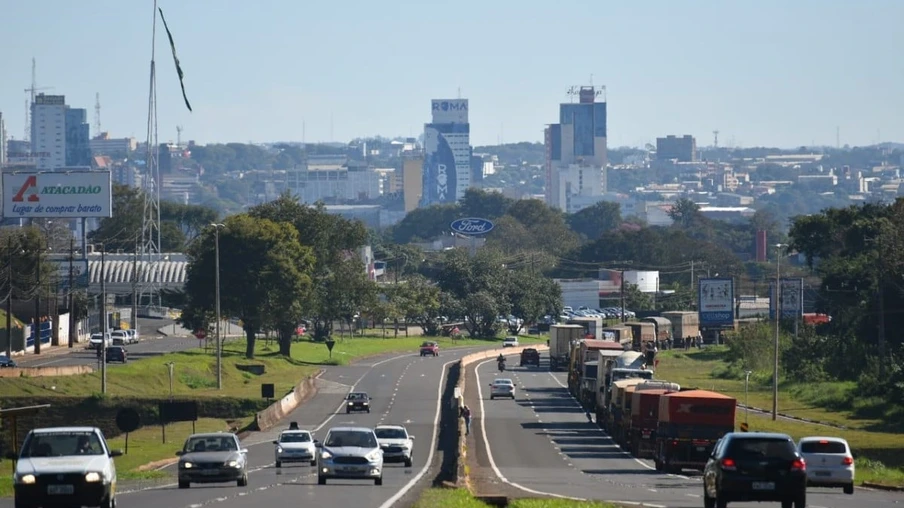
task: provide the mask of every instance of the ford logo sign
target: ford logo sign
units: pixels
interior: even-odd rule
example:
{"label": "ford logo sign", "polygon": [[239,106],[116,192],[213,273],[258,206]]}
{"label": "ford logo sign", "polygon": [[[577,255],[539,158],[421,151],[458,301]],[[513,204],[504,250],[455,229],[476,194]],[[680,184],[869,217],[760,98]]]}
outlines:
{"label": "ford logo sign", "polygon": [[494,227],[494,223],[488,219],[478,218],[464,218],[453,221],[450,226],[452,231],[460,234],[473,236],[489,233]]}

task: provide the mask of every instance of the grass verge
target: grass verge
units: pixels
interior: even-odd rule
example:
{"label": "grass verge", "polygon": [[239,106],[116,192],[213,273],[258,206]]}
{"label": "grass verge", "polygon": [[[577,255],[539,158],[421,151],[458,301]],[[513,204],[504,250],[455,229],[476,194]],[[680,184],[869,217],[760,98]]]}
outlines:
{"label": "grass verge", "polygon": [[[850,444],[855,455],[858,481],[868,481],[891,485],[904,485],[904,441],[893,423],[880,418],[868,418],[860,416],[856,408],[840,409],[841,404],[831,402],[844,398],[851,387],[844,383],[816,383],[808,385],[780,384],[778,409],[780,413],[817,422],[823,422],[840,428],[788,420],[771,421],[771,417],[750,413],[749,420],[751,431],[770,431],[786,433],[795,438],[812,435],[833,435],[845,438]],[[771,373],[752,373],[746,395],[744,374],[733,372],[725,360],[725,347],[710,347],[703,350],[677,350],[660,352],[656,378],[678,383],[683,387],[692,387],[719,392],[734,397],[742,404],[748,399],[750,406],[768,409],[772,407]],[[737,418],[738,423],[745,421],[745,411],[739,410]]]}
{"label": "grass verge", "polygon": [[[440,489],[434,488],[425,490],[415,505],[415,508],[433,508],[437,507],[450,508],[489,508],[489,505],[475,498],[465,489]],[[558,499],[513,499],[508,502],[508,507],[521,508],[618,508],[614,505],[605,503],[577,501]]]}

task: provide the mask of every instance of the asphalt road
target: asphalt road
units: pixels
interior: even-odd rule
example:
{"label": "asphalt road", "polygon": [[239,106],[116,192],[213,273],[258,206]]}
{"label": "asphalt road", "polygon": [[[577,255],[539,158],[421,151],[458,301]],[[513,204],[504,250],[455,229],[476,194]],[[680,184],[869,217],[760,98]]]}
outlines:
{"label": "asphalt road", "polygon": [[[568,393],[565,373],[549,373],[545,355],[539,369],[532,367],[520,368],[514,358],[508,362],[512,368],[500,374],[493,359],[477,365],[477,381],[481,394],[481,406],[478,419],[471,424],[480,426],[494,471],[506,483],[524,491],[526,496],[544,494],[562,497],[627,502],[644,506],[678,508],[702,506],[702,482],[698,474],[675,475],[656,472],[651,461],[635,459],[623,451],[595,424],[589,423],[578,403]],[[840,489],[809,488],[808,493],[808,506],[814,508],[871,508],[901,506],[904,502],[903,494],[858,489],[853,496],[844,495]],[[509,377],[515,381],[517,389],[515,401],[505,399],[489,400],[489,384],[495,377]],[[764,506],[759,503],[732,503],[731,506],[750,508]]]}
{"label": "asphalt road", "polygon": [[[182,351],[198,347],[200,343],[197,339],[188,337],[166,337],[158,333],[158,329],[173,324],[173,320],[153,319],[139,319],[140,342],[126,345],[130,361],[172,352]],[[86,349],[87,343],[75,344],[72,349],[62,346],[54,348],[40,355],[30,354],[14,357],[20,367],[54,367],[84,365],[97,366],[97,351]],[[111,363],[107,365],[115,369],[119,364]]]}
{"label": "asphalt road", "polygon": [[[174,483],[129,492],[127,485],[122,486],[118,499],[119,506],[133,508],[199,508],[209,506],[224,508],[260,506],[304,506],[375,508],[388,508],[415,486],[428,471],[432,461],[439,415],[439,398],[445,379],[443,365],[473,351],[447,351],[439,357],[422,358],[415,354],[385,355],[354,366],[329,368],[319,380],[319,391],[314,397],[285,419],[284,425],[296,420],[300,427],[313,430],[316,438],[323,438],[330,427],[341,425],[359,425],[371,427],[383,423],[404,424],[415,438],[413,468],[406,468],[401,464],[386,464],[383,486],[374,486],[372,481],[332,480],[325,486],[317,486],[315,468],[303,465],[275,469],[273,440],[281,429],[249,435],[244,442],[249,451],[249,486],[241,489],[234,484],[194,485],[188,490],[179,490]],[[344,411],[344,397],[353,388],[368,392],[372,399],[372,412],[347,415]],[[173,452],[181,447],[181,440],[188,436],[173,436]],[[0,508],[12,507],[12,500],[0,500]]]}

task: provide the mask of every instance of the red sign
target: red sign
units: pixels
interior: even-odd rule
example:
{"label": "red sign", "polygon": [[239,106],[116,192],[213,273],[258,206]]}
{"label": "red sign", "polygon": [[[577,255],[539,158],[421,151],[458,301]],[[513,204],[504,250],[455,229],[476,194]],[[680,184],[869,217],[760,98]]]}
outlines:
{"label": "red sign", "polygon": [[203,329],[199,329],[194,332],[195,337],[201,340],[205,338],[206,338],[207,334],[205,330]]}

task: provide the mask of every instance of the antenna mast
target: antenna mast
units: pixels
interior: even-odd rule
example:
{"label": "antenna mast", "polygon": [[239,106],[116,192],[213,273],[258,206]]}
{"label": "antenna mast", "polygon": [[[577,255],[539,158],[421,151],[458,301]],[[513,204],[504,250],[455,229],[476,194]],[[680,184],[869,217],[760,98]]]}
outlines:
{"label": "antenna mast", "polygon": [[143,188],[145,201],[141,245],[141,255],[145,272],[143,277],[139,275],[139,280],[144,279],[138,300],[152,307],[160,304],[158,278],[160,255],[160,196],[159,151],[157,127],[156,84],[155,53],[157,8],[157,1],[153,0],[153,15],[148,103],[146,172],[144,176]]}
{"label": "antenna mast", "polygon": [[718,136],[720,131],[718,129],[713,131],[712,131],[714,135],[714,148],[718,148]]}
{"label": "antenna mast", "polygon": [[25,92],[30,94],[30,100],[26,98],[26,103],[25,108],[26,112],[25,119],[25,130],[24,141],[31,141],[31,107],[34,103],[36,98],[36,92],[40,90],[48,90],[54,87],[38,87],[36,83],[36,61],[34,57],[32,59],[31,80],[31,84],[30,88],[24,90]]}
{"label": "antenna mast", "polygon": [[95,123],[94,127],[97,136],[101,133],[101,119],[100,121],[101,108],[99,92],[96,93],[95,116]]}

